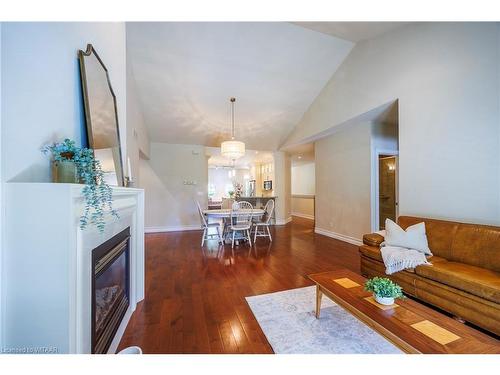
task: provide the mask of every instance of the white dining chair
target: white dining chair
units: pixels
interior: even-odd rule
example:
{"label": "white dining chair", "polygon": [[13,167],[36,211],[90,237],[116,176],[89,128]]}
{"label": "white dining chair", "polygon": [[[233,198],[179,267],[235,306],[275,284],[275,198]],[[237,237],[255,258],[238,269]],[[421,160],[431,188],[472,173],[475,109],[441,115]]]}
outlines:
{"label": "white dining chair", "polygon": [[[196,201],[198,210],[200,217],[201,224],[203,231],[201,246],[203,247],[205,240],[213,239],[214,236],[216,236],[218,240],[218,243],[223,243],[222,238],[220,232],[220,224],[218,223],[208,223],[206,218],[200,205],[198,201]],[[216,233],[214,234],[210,234],[209,232],[209,228],[216,228]]]}
{"label": "white dining chair", "polygon": [[230,222],[230,229],[232,232],[232,248],[234,248],[235,237],[236,233],[241,232],[243,233],[243,238],[248,239],[250,247],[252,244],[250,231],[252,226],[253,206],[248,202],[244,201],[240,201],[237,205],[237,209],[231,207]]}
{"label": "white dining chair", "polygon": [[[260,221],[253,223],[254,229],[254,244],[257,237],[269,237],[270,242],[272,242],[272,237],[270,232],[270,228],[273,212],[274,212],[275,204],[274,200],[270,199],[267,203],[264,209],[265,212],[263,216]],[[260,227],[263,230],[259,230]]]}

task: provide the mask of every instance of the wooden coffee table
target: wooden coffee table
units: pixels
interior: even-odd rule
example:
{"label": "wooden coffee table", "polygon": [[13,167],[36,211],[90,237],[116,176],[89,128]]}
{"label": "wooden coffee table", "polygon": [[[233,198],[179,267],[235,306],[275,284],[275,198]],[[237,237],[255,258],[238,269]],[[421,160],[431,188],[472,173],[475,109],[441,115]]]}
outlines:
{"label": "wooden coffee table", "polygon": [[307,276],[316,284],[316,317],[320,318],[321,299],[323,294],[348,311],[357,318],[372,328],[406,353],[500,353],[500,342],[494,338],[455,320],[437,311],[408,298],[403,300],[397,300],[395,305],[389,306],[380,305],[373,298],[372,294],[364,290],[365,278],[348,270],[338,270],[313,274]]}

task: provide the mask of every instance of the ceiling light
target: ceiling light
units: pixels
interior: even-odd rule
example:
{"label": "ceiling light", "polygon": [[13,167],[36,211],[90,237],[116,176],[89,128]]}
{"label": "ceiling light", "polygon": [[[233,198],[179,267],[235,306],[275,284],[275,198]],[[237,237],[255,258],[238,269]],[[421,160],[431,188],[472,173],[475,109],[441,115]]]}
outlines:
{"label": "ceiling light", "polygon": [[235,98],[230,98],[231,106],[232,127],[231,132],[231,141],[225,141],[221,143],[221,155],[233,161],[242,157],[245,155],[245,143],[240,141],[236,141],[234,135],[234,108]]}
{"label": "ceiling light", "polygon": [[298,156],[298,159],[301,159],[302,157],[303,156]]}

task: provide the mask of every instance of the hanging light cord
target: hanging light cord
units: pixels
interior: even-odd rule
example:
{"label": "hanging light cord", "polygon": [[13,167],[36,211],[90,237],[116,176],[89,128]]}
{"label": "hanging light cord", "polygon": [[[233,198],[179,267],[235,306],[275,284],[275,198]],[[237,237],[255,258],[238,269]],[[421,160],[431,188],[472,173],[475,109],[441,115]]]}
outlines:
{"label": "hanging light cord", "polygon": [[234,140],[234,103],[236,99],[233,96],[231,99],[230,97],[231,105],[232,121],[232,138],[230,139]]}

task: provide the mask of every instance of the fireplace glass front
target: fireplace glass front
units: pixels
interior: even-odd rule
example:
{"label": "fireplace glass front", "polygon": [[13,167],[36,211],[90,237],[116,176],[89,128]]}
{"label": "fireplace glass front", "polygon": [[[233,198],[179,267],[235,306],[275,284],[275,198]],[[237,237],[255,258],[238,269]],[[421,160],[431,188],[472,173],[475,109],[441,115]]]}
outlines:
{"label": "fireplace glass front", "polygon": [[128,228],[93,250],[93,262],[94,268],[92,284],[93,285],[92,318],[92,353],[106,353],[129,305],[129,246],[130,230]]}

